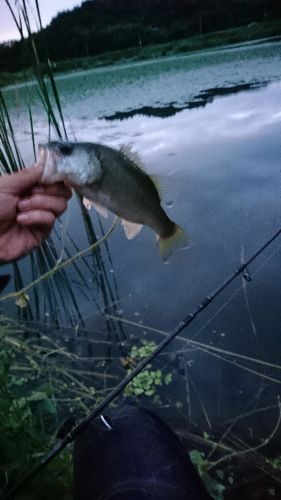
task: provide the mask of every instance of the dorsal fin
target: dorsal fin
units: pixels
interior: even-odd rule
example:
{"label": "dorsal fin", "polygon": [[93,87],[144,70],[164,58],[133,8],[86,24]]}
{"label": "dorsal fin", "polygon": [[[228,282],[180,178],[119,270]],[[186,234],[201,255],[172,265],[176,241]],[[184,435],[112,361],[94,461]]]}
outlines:
{"label": "dorsal fin", "polygon": [[146,169],[140,154],[138,152],[134,151],[133,150],[133,144],[131,143],[129,144],[124,144],[120,146],[120,152],[128,159],[137,167],[144,171],[147,174]]}
{"label": "dorsal fin", "polygon": [[175,187],[172,177],[173,172],[167,176],[150,175],[147,171],[146,167],[143,162],[141,155],[137,152],[133,150],[134,145],[131,143],[127,144],[120,145],[120,151],[124,157],[128,159],[133,163],[135,167],[141,169],[145,174],[149,176],[157,190],[161,201],[165,203],[169,207],[171,207],[175,201],[177,197],[177,190]]}
{"label": "dorsal fin", "polygon": [[156,188],[158,192],[161,202],[162,202],[168,207],[172,207],[177,198],[178,194],[178,192],[174,181],[171,177],[167,176],[160,176],[150,175],[150,177]]}

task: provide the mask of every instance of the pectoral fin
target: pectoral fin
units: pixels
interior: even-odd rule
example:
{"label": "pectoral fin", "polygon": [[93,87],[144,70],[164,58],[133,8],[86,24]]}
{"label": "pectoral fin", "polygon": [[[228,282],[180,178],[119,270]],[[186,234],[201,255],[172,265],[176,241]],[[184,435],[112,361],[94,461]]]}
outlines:
{"label": "pectoral fin", "polygon": [[85,207],[89,210],[90,210],[92,206],[94,207],[97,212],[98,213],[102,216],[106,218],[108,217],[108,213],[107,208],[100,205],[84,197],[83,198],[83,203]]}
{"label": "pectoral fin", "polygon": [[124,229],[127,239],[133,239],[141,230],[143,226],[140,224],[135,223],[127,221],[123,219],[122,218],[121,223]]}
{"label": "pectoral fin", "polygon": [[84,197],[83,198],[83,204],[89,211],[94,204],[93,202],[88,199]]}

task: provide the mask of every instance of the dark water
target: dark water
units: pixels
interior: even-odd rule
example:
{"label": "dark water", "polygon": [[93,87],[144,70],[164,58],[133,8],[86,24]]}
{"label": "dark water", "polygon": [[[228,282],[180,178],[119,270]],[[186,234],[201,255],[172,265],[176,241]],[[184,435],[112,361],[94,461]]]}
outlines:
{"label": "dark water", "polygon": [[[129,344],[139,343],[141,339],[161,340],[163,333],[152,332],[150,328],[169,331],[226,277],[262,245],[280,226],[280,196],[281,190],[280,157],[281,85],[280,43],[207,52],[193,56],[172,58],[129,66],[109,68],[65,76],[57,79],[70,138],[104,142],[114,146],[130,142],[141,155],[148,171],[159,176],[164,184],[172,184],[173,204],[166,208],[168,215],[185,229],[191,240],[189,249],[176,253],[167,265],[161,261],[154,234],[146,227],[133,241],[127,241],[119,224],[100,251],[104,268],[95,268],[91,256],[79,263],[79,272],[72,266],[67,273],[80,313],[75,320],[75,328],[69,334],[67,321],[64,316],[62,337],[71,336],[71,348],[85,355],[95,352],[90,341],[106,338],[109,325],[125,344],[100,353],[128,354]],[[246,281],[239,277],[182,335],[182,339],[174,342],[156,364],[173,373],[173,383],[160,391],[163,411],[209,430],[224,422],[250,412],[253,416],[241,419],[249,437],[254,427],[258,428],[254,437],[263,438],[276,424],[276,413],[257,410],[276,405],[281,381],[280,370],[255,361],[280,364],[281,340],[280,332],[281,308],[281,242],[279,237],[248,270],[253,280]],[[32,87],[12,88],[5,92],[22,150],[27,163],[32,162],[32,152],[25,106],[27,100],[31,103],[37,142],[47,139],[47,122]],[[55,239],[58,251],[65,246],[71,254],[87,246],[88,242],[80,210],[74,197]],[[221,350],[208,352],[189,346],[189,338]],[[54,311],[45,306],[40,322],[52,323]],[[133,323],[122,323],[122,331],[116,328],[118,321],[105,319],[104,312]],[[90,215],[98,237],[102,236],[101,226],[94,211]],[[95,284],[95,275],[107,276],[104,287]],[[29,269],[27,261],[22,261],[21,269],[27,280]],[[111,219],[101,221],[105,231],[110,228]],[[108,370],[116,370],[116,364],[108,362]],[[239,358],[234,353],[254,359]]]}

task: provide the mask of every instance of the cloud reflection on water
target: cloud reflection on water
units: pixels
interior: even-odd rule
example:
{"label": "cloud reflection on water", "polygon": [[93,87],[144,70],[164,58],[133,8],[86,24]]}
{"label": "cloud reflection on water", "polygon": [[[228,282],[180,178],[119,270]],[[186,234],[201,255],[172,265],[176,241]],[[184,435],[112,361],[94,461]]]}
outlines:
{"label": "cloud reflection on water", "polygon": [[[217,98],[213,103],[209,104],[203,109],[184,110],[177,114],[164,120],[153,117],[149,118],[138,115],[123,121],[117,120],[110,123],[103,120],[95,121],[90,124],[84,123],[79,135],[79,140],[91,140],[104,142],[116,146],[125,141],[133,143],[147,161],[153,170],[167,173],[167,166],[171,160],[156,164],[156,157],[160,152],[162,156],[174,154],[181,155],[183,151],[189,155],[193,152],[200,156],[203,147],[211,146],[213,150],[215,144],[227,140],[238,140],[247,139],[267,132],[269,128],[281,122],[281,83],[274,83],[264,88],[253,91],[245,91],[237,95]],[[112,124],[116,124],[116,129],[112,128]],[[183,167],[182,161],[179,165]]]}
{"label": "cloud reflection on water", "polygon": [[[186,110],[166,119],[137,116],[117,123],[118,127],[114,130],[107,121],[99,121],[99,130],[93,122],[90,129],[84,128],[78,139],[102,141],[114,146],[131,141],[143,157],[150,172],[165,175],[173,170],[179,194],[177,202],[169,211],[171,217],[183,225],[191,235],[192,248],[175,256],[164,270],[158,257],[154,238],[148,229],[132,242],[126,242],[120,229],[112,244],[119,248],[117,271],[124,289],[134,288],[137,302],[149,288],[151,295],[151,317],[159,302],[169,303],[162,317],[171,324],[175,318],[170,310],[175,309],[178,314],[181,309],[181,296],[195,302],[202,297],[202,281],[200,276],[204,276],[204,289],[214,286],[239,260],[242,241],[247,241],[247,252],[252,251],[265,240],[272,228],[280,223],[276,211],[279,201],[279,153],[276,146],[280,130],[279,124],[281,84],[275,83],[259,90],[243,92],[233,96],[221,97],[201,109]],[[173,288],[173,299],[171,303],[167,295],[168,283],[173,282],[173,276],[178,276]],[[125,268],[120,255],[126,255]],[[145,273],[140,273],[140,267],[145,266]],[[187,280],[193,285],[186,290]],[[248,244],[248,234],[252,235]],[[129,276],[125,269],[130,269]]]}
{"label": "cloud reflection on water", "polygon": [[[240,263],[242,246],[247,257],[262,244],[280,224],[280,107],[281,83],[274,83],[265,87],[216,98],[201,108],[186,109],[166,118],[137,115],[121,121],[94,120],[88,100],[78,113],[79,99],[68,119],[69,129],[74,131],[77,140],[101,141],[116,147],[123,143],[133,143],[136,150],[141,153],[149,171],[165,176],[172,171],[178,193],[177,201],[168,211],[169,215],[186,229],[192,239],[190,249],[177,253],[165,267],[158,254],[155,237],[146,227],[134,241],[127,241],[120,226],[114,231],[108,243],[113,261],[114,272],[120,297],[132,297],[122,305],[125,316],[135,319],[135,312],[146,323],[168,330],[190,311]],[[252,334],[242,293],[232,302],[227,302],[239,285],[237,281],[216,303],[211,305],[199,324],[185,332],[186,337],[192,336],[200,325],[214,315],[221,305],[228,305],[200,334],[199,340],[212,341],[212,330],[224,331],[225,336],[217,342],[221,347],[255,355],[260,351]],[[280,307],[272,298],[276,296],[276,283],[281,280],[278,251],[276,258],[248,287],[252,314],[257,321],[262,344],[267,353],[274,356],[279,336]],[[233,383],[228,365],[213,364],[207,356],[202,358],[193,372],[204,399],[210,398],[211,412],[217,412],[214,403],[218,387],[222,390],[224,403],[231,407],[229,414],[235,416],[237,398],[232,395],[242,387],[247,396],[257,389],[255,383],[250,388],[242,371]],[[69,212],[71,223],[68,228],[79,244],[83,244],[81,215],[73,202]],[[89,311],[88,326],[94,330],[97,322],[91,295],[87,290],[89,303],[84,301],[84,307]],[[263,335],[265,323],[270,332],[270,341]],[[44,122],[36,121],[40,135],[44,129]],[[27,137],[22,135],[26,150],[31,150]],[[91,215],[98,228],[94,211]],[[209,383],[206,392],[206,372]],[[120,105],[116,96],[115,108]],[[258,267],[251,266],[251,273]],[[227,403],[226,390],[230,396]],[[225,404],[222,413],[226,413]]]}

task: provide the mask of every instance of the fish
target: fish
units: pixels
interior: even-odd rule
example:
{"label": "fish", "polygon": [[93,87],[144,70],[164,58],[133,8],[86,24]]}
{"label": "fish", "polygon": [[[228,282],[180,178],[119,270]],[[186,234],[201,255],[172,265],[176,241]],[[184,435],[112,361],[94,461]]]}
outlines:
{"label": "fish", "polygon": [[48,184],[60,181],[64,181],[71,186],[82,196],[85,205],[88,209],[93,205],[100,214],[106,217],[108,210],[120,218],[126,235],[128,239],[133,239],[145,225],[151,228],[156,234],[162,259],[166,261],[175,249],[188,247],[188,239],[184,230],[168,217],[161,204],[160,192],[155,179],[147,174],[140,158],[133,152],[131,147],[122,147],[118,150],[100,143],[51,141],[45,144],[40,144],[38,149],[39,153],[37,164],[43,166],[42,183]]}
{"label": "fish", "polygon": [[0,294],[3,291],[10,281],[11,277],[11,275],[10,274],[6,274],[4,275],[0,275]]}

